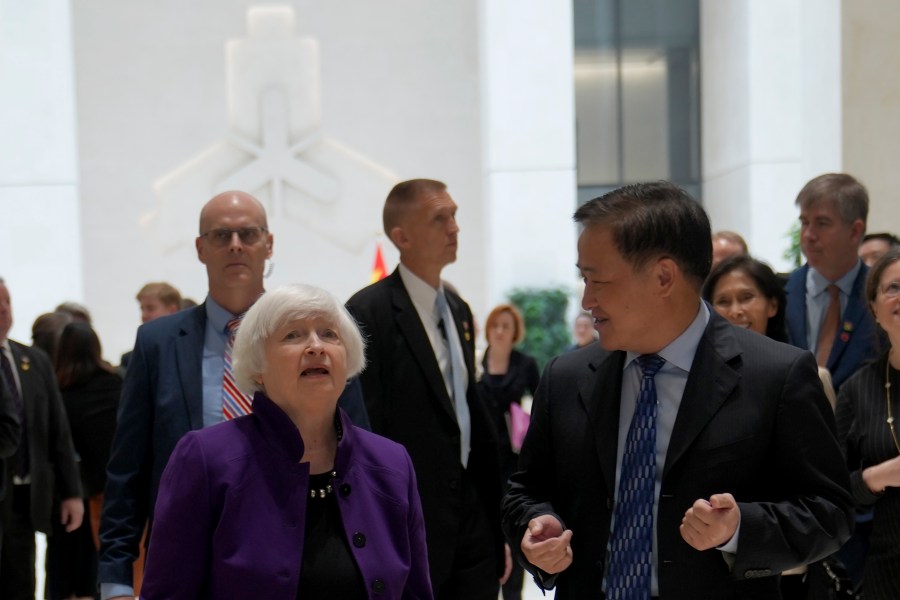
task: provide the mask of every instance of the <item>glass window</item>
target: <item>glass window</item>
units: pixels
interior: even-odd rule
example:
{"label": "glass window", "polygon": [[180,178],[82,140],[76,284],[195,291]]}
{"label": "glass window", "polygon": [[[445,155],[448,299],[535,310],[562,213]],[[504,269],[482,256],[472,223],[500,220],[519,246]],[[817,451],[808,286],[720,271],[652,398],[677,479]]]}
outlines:
{"label": "glass window", "polygon": [[665,179],[684,187],[696,198],[700,198],[699,103],[699,0],[574,0],[575,80],[577,166],[580,202],[628,183]]}

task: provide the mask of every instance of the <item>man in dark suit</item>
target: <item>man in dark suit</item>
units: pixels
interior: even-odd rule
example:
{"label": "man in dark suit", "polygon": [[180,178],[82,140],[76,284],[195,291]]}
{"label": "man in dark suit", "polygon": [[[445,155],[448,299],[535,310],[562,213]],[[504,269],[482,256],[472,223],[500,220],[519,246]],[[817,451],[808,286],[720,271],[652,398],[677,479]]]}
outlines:
{"label": "man in dark suit", "polygon": [[[200,233],[195,243],[199,260],[206,266],[209,290],[206,301],[199,306],[151,321],[140,327],[124,383],[109,466],[100,529],[101,546],[98,573],[102,598],[134,597],[132,566],[139,555],[139,547],[145,524],[152,516],[161,476],[176,442],[188,431],[212,425],[233,416],[233,405],[226,402],[226,358],[229,324],[237,321],[264,291],[265,262],[272,256],[273,235],[269,232],[265,210],[259,201],[245,192],[231,191],[214,196],[204,207],[200,216]],[[357,424],[367,425],[358,384],[348,386],[340,402]],[[249,398],[239,398],[236,402],[249,404]]]}
{"label": "man in dark suit", "polygon": [[574,598],[767,599],[779,597],[779,572],[832,553],[851,533],[852,509],[848,477],[834,433],[834,422],[811,354],[726,323],[700,299],[699,290],[711,266],[710,224],[701,207],[680,188],[664,182],[627,186],[584,204],[574,215],[584,229],[578,243],[578,265],[585,281],[583,307],[592,313],[601,343],[561,356],[549,363],[536,394],[530,428],[503,507],[503,531],[541,587],[557,587],[557,600]]}
{"label": "man in dark suit", "polygon": [[350,299],[347,306],[359,322],[367,341],[367,367],[361,377],[364,396],[374,431],[405,445],[416,469],[425,522],[432,584],[438,599],[496,599],[505,564],[499,521],[500,479],[496,435],[484,404],[479,398],[475,379],[473,318],[469,306],[439,279],[443,268],[456,260],[457,240],[456,205],[441,182],[421,178],[397,184],[388,195],[383,212],[384,230],[400,252],[400,266],[388,277],[361,290]]}
{"label": "man in dark suit", "polygon": [[[79,473],[67,418],[49,358],[41,351],[7,339],[12,323],[12,311],[9,291],[4,281],[0,281],[0,383],[5,389],[5,394],[13,400],[21,427],[21,438],[14,455],[8,459],[4,482],[6,493],[0,506],[2,538],[0,550],[0,599],[31,599],[35,598],[35,531],[51,533],[53,520],[60,520],[70,532],[80,527],[84,511]],[[54,500],[59,500],[59,515],[54,512]]]}
{"label": "man in dark suit", "polygon": [[[798,194],[796,203],[800,210],[800,244],[808,263],[791,273],[786,286],[786,323],[791,344],[811,351],[816,355],[818,363],[830,371],[835,390],[865,362],[876,357],[879,350],[877,328],[864,296],[864,288],[868,267],[858,258],[858,249],[865,231],[869,200],[865,187],[852,176],[845,174],[824,174],[809,181]],[[832,303],[832,293],[837,301]]]}
{"label": "man in dark suit", "polygon": [[[21,438],[21,427],[17,413],[17,408],[4,377],[0,376],[0,502],[5,498],[8,473],[7,459],[16,454]],[[0,550],[2,550],[3,521],[0,517]],[[4,310],[8,310],[8,306],[0,306],[0,315],[5,315]],[[5,301],[0,297],[0,303]]]}

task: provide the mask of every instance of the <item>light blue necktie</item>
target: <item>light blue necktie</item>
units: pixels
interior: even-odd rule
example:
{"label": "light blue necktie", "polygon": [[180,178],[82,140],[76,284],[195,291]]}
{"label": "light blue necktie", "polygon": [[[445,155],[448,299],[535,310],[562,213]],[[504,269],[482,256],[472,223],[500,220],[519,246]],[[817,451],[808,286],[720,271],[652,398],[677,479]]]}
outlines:
{"label": "light blue necktie", "polygon": [[657,399],[654,377],[666,361],[657,355],[643,355],[635,359],[642,370],[640,390],[628,434],[622,460],[614,527],[611,538],[609,564],[607,574],[606,596],[608,600],[648,600],[651,596],[652,546],[653,534],[653,511],[656,475],[656,433]]}
{"label": "light blue necktie", "polygon": [[457,335],[451,335],[452,331],[450,324],[454,323],[452,315],[443,292],[439,290],[436,297],[436,306],[438,318],[438,326],[449,351],[452,386],[453,392],[451,398],[454,406],[456,418],[460,431],[460,459],[463,466],[467,466],[471,440],[471,427],[470,414],[466,396],[467,385],[464,378],[467,371],[463,357],[461,344]]}

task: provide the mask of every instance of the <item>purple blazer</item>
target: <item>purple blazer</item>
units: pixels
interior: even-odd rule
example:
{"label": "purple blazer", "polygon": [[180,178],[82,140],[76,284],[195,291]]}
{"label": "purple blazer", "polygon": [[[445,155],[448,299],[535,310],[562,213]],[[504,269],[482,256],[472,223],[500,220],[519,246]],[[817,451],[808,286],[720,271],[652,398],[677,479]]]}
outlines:
{"label": "purple blazer", "polygon": [[[304,450],[298,430],[286,414],[265,395],[256,393],[252,415],[186,434],[178,443],[162,476],[141,596],[147,599],[247,598],[296,599],[304,547],[306,506],[309,492],[309,464],[299,462]],[[343,410],[339,411],[344,432],[335,457],[335,490],[345,534],[371,599],[433,599],[428,566],[424,525],[414,469],[403,446],[354,426]]]}

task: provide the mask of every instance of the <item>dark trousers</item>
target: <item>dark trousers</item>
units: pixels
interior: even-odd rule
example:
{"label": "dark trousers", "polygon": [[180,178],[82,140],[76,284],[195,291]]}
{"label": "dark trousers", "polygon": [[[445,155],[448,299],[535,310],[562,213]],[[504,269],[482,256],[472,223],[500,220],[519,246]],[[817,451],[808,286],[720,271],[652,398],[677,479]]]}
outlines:
{"label": "dark trousers", "polygon": [[443,582],[433,582],[436,600],[496,600],[500,589],[495,552],[495,544],[491,528],[481,503],[471,482],[464,478],[464,499],[462,513],[464,517],[461,526],[450,576]]}
{"label": "dark trousers", "polygon": [[503,600],[521,600],[522,596],[523,583],[524,579],[524,568],[514,558],[513,567],[510,576],[506,583],[502,587],[502,594]]}
{"label": "dark trousers", "polygon": [[30,503],[30,485],[10,485],[0,507],[0,518],[2,518],[2,542],[0,542],[0,600],[35,600],[35,531],[32,525]]}
{"label": "dark trousers", "polygon": [[99,597],[97,590],[97,551],[91,531],[92,525],[91,516],[87,500],[84,500],[85,510],[82,526],[69,533],[57,518],[53,520],[53,532],[47,539],[45,597],[49,600],[62,600],[72,596],[81,597]]}

